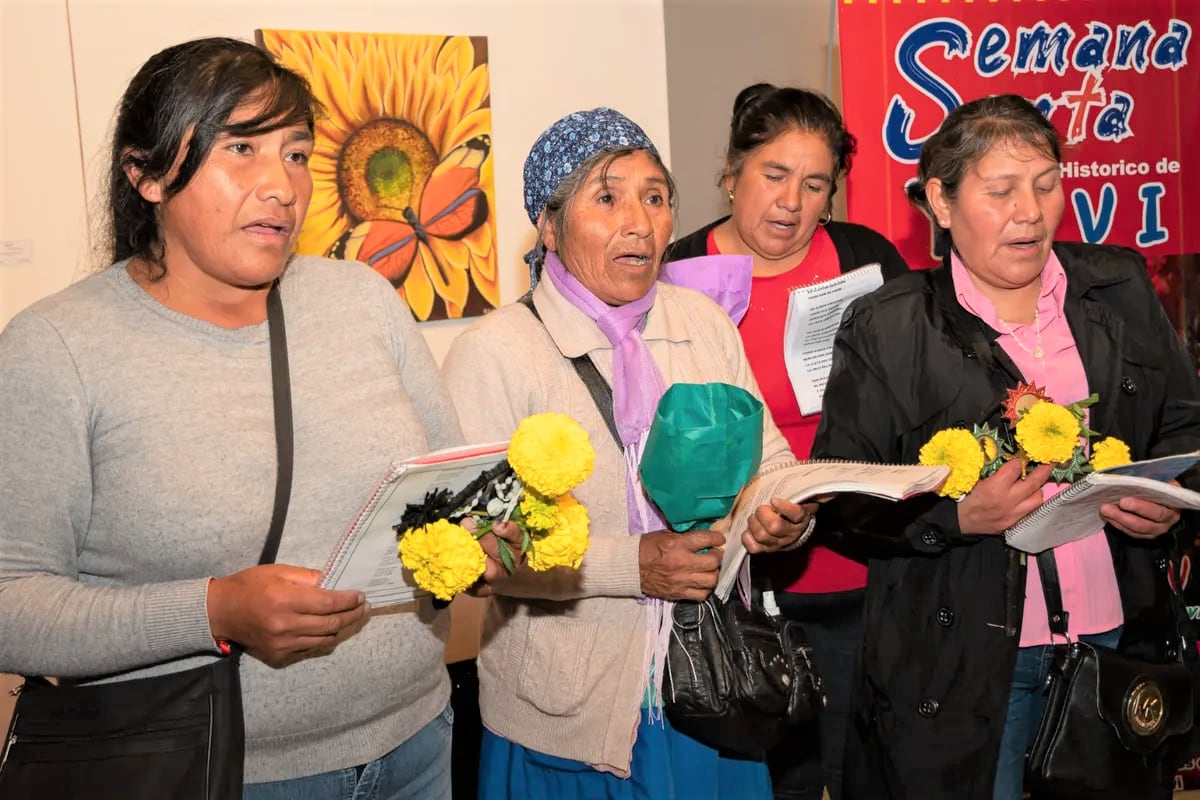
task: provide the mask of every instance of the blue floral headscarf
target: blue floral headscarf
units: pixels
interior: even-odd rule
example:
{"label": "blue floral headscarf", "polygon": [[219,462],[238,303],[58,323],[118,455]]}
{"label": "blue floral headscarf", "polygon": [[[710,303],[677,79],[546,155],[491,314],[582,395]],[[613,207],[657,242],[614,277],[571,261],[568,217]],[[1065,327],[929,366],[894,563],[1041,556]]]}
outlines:
{"label": "blue floral headscarf", "polygon": [[[581,164],[598,153],[629,148],[646,149],[658,157],[658,151],[643,130],[629,118],[610,108],[601,107],[573,113],[560,119],[547,128],[534,143],[524,165],[524,206],[531,223],[535,226],[550,196],[563,180]],[[533,272],[536,249],[524,257]],[[536,275],[531,275],[531,284],[536,283]]]}

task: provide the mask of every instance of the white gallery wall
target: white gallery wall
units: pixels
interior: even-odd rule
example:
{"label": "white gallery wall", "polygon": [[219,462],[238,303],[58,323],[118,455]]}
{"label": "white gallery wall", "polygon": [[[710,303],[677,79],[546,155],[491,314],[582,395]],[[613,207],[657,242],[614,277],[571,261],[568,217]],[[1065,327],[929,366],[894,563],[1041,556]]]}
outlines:
{"label": "white gallery wall", "polygon": [[[797,86],[821,91],[840,101],[837,37],[834,24],[836,0],[663,0],[672,168],[680,196],[678,235],[684,235],[730,212],[727,197],[716,185],[728,139],[733,102],[741,88],[764,81],[780,86]],[[844,218],[843,192],[836,196],[835,214]]]}
{"label": "white gallery wall", "polygon": [[50,0],[0,0],[0,221],[0,328],[20,309],[79,278],[85,255],[87,222],[79,130],[76,111],[72,57],[65,2]]}

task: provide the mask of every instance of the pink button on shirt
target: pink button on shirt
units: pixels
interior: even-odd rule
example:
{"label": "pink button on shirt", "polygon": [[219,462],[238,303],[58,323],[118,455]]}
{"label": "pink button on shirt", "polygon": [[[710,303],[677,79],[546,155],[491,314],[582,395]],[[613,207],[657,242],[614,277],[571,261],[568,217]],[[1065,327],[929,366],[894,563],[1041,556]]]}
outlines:
{"label": "pink button on shirt", "polygon": [[[1034,324],[1010,325],[1000,320],[993,304],[975,285],[956,253],[951,258],[953,282],[960,305],[1000,333],[997,341],[1019,369],[1025,381],[1044,388],[1050,399],[1060,403],[1069,403],[1086,398],[1089,394],[1086,375],[1063,309],[1067,285],[1065,270],[1052,252],[1042,272],[1042,285],[1038,305],[1042,359],[1034,355],[1039,342],[1039,332]],[[1101,528],[1095,534],[1055,549],[1064,608],[1069,614],[1069,633],[1071,637],[1108,631],[1123,624],[1123,614],[1109,544]],[[1052,643],[1045,602],[1035,557],[1027,560],[1026,598],[1019,646],[1025,647]],[[1047,483],[1042,490],[1047,499],[1066,488],[1067,484]]]}

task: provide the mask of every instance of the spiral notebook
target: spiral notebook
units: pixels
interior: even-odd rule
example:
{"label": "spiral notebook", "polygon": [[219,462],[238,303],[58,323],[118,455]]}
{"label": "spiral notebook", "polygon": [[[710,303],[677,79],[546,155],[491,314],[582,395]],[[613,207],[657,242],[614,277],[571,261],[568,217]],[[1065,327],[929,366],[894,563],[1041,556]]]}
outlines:
{"label": "spiral notebook", "polygon": [[1087,537],[1104,527],[1098,511],[1102,505],[1116,502],[1124,497],[1136,497],[1178,509],[1200,510],[1200,493],[1168,483],[1200,461],[1200,451],[1146,460],[1091,473],[1044,503],[1005,532],[1007,545],[1029,553],[1036,553]]}
{"label": "spiral notebook", "polygon": [[737,524],[729,526],[722,565],[715,593],[722,600],[727,600],[747,555],[742,539],[750,514],[761,505],[768,504],[773,498],[782,497],[797,503],[827,494],[842,493],[859,493],[892,500],[900,500],[938,489],[948,476],[950,468],[942,466],[898,465],[834,460],[815,460],[804,462],[783,462],[767,467],[749,481],[742,490],[726,520],[737,520]]}
{"label": "spiral notebook", "polygon": [[428,593],[416,586],[411,573],[403,567],[398,555],[396,526],[410,503],[421,503],[429,491],[446,489],[453,493],[460,491],[483,472],[505,460],[507,453],[507,441],[482,445],[444,449],[393,465],[371,491],[366,502],[352,521],[331,554],[323,573],[322,588],[361,590],[372,607],[377,608],[405,603]]}

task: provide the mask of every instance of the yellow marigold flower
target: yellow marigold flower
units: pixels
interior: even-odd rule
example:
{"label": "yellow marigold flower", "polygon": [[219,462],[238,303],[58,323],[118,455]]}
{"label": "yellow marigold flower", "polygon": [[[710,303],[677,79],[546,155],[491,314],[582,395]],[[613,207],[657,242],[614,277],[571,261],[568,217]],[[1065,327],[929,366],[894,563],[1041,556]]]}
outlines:
{"label": "yellow marigold flower", "polygon": [[919,451],[919,463],[926,466],[944,465],[950,467],[950,474],[938,492],[939,495],[956,499],[970,492],[978,482],[985,463],[983,450],[975,436],[965,429],[954,428],[938,431]]}
{"label": "yellow marigold flower", "polygon": [[1098,471],[1112,467],[1130,463],[1132,459],[1130,448],[1121,440],[1114,437],[1107,437],[1093,445],[1092,456],[1090,462],[1093,469]]}
{"label": "yellow marigold flower", "polygon": [[1015,439],[1022,449],[1033,461],[1045,464],[1056,464],[1070,460],[1083,432],[1080,421],[1072,412],[1060,405],[1046,401],[1039,401],[1029,408],[1016,423]]}
{"label": "yellow marigold flower", "polygon": [[589,477],[594,467],[595,454],[587,433],[575,420],[565,414],[548,412],[529,416],[521,421],[509,444],[508,460],[517,475],[526,486],[547,497],[557,497],[573,489]]}
{"label": "yellow marigold flower", "polygon": [[545,571],[555,567],[579,568],[588,547],[589,521],[587,509],[570,495],[564,495],[558,499],[559,518],[556,525],[546,534],[534,534],[531,549],[527,555],[527,564],[535,571]]}
{"label": "yellow marigold flower", "polygon": [[559,515],[559,508],[555,499],[546,497],[532,490],[528,490],[523,493],[520,504],[520,511],[528,528],[538,530],[548,530],[554,527],[558,521]]}
{"label": "yellow marigold flower", "polygon": [[403,565],[412,572],[418,586],[430,592],[439,599],[447,601],[471,586],[483,575],[486,564],[486,555],[474,535],[461,526],[439,519],[432,524],[409,530],[400,538],[399,552]]}

